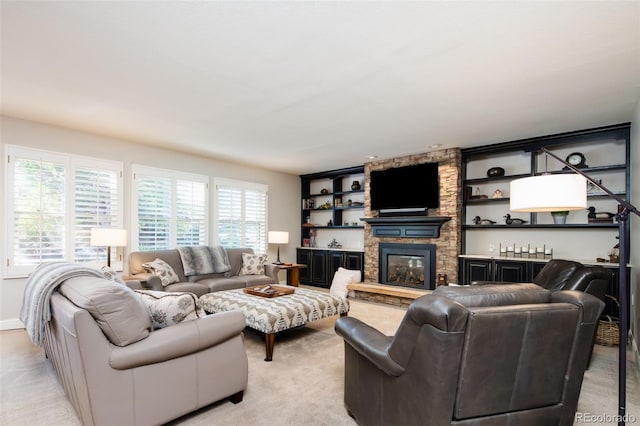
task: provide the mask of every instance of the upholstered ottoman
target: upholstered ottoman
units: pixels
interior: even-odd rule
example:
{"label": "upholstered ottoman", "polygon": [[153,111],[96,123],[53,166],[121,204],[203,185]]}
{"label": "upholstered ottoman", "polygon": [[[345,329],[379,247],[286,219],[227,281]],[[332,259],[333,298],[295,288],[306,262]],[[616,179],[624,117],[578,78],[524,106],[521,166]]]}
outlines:
{"label": "upholstered ottoman", "polygon": [[349,303],[345,297],[337,297],[328,293],[296,287],[294,293],[270,298],[245,293],[242,289],[215,292],[206,294],[200,297],[201,307],[209,314],[233,310],[238,310],[244,315],[247,327],[265,334],[266,361],[271,361],[272,359],[276,333],[296,327],[302,326],[310,322],[336,315],[347,316],[349,309]]}

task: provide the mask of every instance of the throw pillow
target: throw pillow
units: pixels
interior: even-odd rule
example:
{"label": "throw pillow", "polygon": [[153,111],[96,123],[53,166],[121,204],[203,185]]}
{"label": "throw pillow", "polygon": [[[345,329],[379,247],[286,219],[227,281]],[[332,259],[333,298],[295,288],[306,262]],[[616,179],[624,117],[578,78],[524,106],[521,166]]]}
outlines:
{"label": "throw pillow", "polygon": [[101,270],[105,277],[105,278],[123,285],[127,284],[118,276],[116,271],[112,268],[106,265],[104,265]]}
{"label": "throw pillow", "polygon": [[336,296],[347,297],[348,293],[347,285],[356,282],[360,282],[361,278],[361,272],[358,270],[350,270],[340,267],[334,275],[330,289],[330,294]]}
{"label": "throw pillow", "polygon": [[170,292],[147,290],[134,290],[147,309],[154,329],[162,328],[185,321],[194,320],[205,316],[206,314],[199,306],[197,297],[193,293],[185,292]]}
{"label": "throw pillow", "polygon": [[161,259],[157,258],[151,262],[143,263],[142,265],[146,270],[152,274],[160,277],[163,287],[173,283],[179,282],[180,280],[178,276],[170,265],[166,262]]}
{"label": "throw pillow", "polygon": [[246,253],[242,253],[243,264],[241,269],[238,275],[265,275],[265,270],[264,265],[267,259],[267,254],[262,254],[258,255]]}

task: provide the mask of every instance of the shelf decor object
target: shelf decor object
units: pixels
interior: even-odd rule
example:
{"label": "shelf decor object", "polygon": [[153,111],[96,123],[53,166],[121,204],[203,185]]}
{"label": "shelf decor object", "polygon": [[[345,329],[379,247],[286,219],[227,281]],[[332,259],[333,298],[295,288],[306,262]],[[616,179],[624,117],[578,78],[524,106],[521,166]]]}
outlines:
{"label": "shelf decor object", "polygon": [[273,263],[277,265],[281,265],[284,263],[280,259],[280,254],[279,249],[281,244],[289,244],[289,232],[283,231],[268,231],[268,244],[277,244],[277,260]]}
{"label": "shelf decor object", "polygon": [[565,210],[561,211],[556,211],[550,212],[550,213],[555,224],[565,224],[569,211]]}
{"label": "shelf decor object", "polygon": [[111,268],[111,247],[121,247],[126,246],[127,240],[127,232],[125,229],[107,228],[91,228],[90,245],[96,247],[107,247],[107,266]]}
{"label": "shelf decor object", "polygon": [[620,308],[619,347],[619,387],[618,391],[619,401],[618,412],[619,424],[624,425],[626,420],[626,356],[628,309],[628,293],[629,289],[626,264],[628,257],[625,237],[627,230],[627,222],[630,212],[640,216],[640,211],[634,206],[599,183],[578,169],[580,163],[575,166],[557,156],[544,147],[540,151],[564,164],[565,168],[577,174],[547,174],[519,179],[512,181],[510,191],[511,196],[510,207],[511,211],[528,212],[545,212],[586,209],[587,205],[587,181],[604,192],[618,202],[618,212],[615,216],[619,226],[619,300]]}

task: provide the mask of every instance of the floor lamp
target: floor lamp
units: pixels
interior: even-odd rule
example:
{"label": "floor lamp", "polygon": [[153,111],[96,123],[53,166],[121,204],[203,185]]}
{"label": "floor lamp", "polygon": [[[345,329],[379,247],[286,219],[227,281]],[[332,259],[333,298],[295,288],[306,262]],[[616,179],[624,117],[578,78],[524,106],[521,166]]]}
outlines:
{"label": "floor lamp", "polygon": [[111,268],[111,246],[117,247],[126,246],[127,238],[127,232],[125,229],[105,228],[91,228],[90,245],[93,246],[107,246],[107,266]]}
{"label": "floor lamp", "polygon": [[517,179],[510,183],[510,210],[516,212],[549,212],[579,210],[587,209],[587,181],[607,194],[618,202],[618,212],[615,216],[618,223],[619,243],[619,296],[620,300],[619,355],[619,388],[618,425],[625,425],[626,401],[626,354],[628,311],[628,301],[627,252],[626,230],[628,217],[631,212],[640,216],[640,212],[637,208],[596,181],[574,166],[552,153],[547,148],[542,148],[541,152],[557,160],[575,174],[562,173],[550,174],[546,173],[541,175]]}

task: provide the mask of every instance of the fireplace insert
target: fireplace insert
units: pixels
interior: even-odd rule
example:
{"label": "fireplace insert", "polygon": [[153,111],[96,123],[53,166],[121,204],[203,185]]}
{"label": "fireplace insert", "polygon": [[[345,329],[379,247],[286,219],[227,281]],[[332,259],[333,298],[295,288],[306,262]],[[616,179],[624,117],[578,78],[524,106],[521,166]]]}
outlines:
{"label": "fireplace insert", "polygon": [[436,244],[431,244],[379,243],[379,282],[385,284],[414,288],[427,289],[435,289],[435,266]]}

